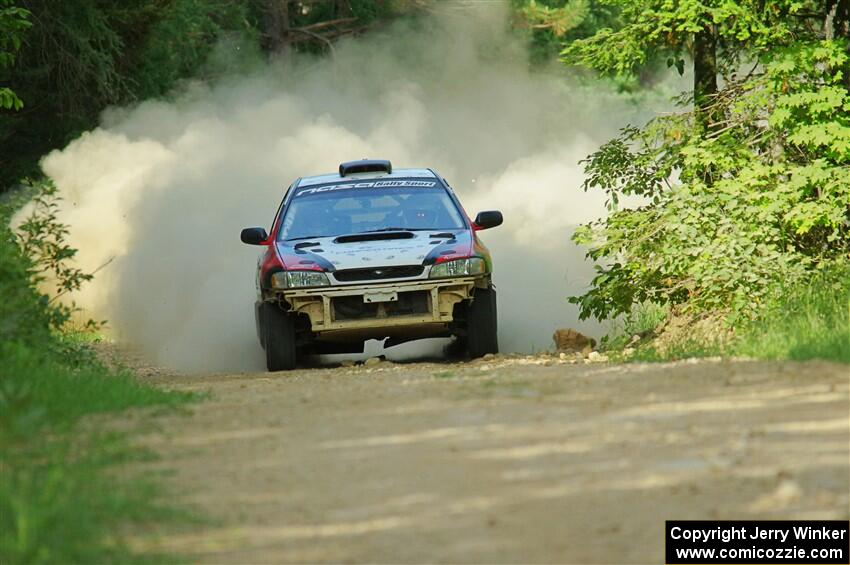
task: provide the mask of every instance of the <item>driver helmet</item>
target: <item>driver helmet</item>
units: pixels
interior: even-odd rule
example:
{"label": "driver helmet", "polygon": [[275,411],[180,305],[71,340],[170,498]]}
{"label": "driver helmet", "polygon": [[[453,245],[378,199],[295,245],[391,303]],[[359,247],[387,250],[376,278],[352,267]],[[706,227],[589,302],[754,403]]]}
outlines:
{"label": "driver helmet", "polygon": [[404,210],[403,215],[405,222],[405,227],[410,228],[430,228],[435,226],[437,215],[433,210],[425,208],[416,208]]}

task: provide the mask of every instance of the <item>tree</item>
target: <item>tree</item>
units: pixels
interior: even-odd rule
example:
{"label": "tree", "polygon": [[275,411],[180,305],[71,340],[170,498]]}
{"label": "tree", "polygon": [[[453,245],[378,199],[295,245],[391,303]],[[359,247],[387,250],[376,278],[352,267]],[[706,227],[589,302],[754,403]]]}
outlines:
{"label": "tree", "polygon": [[370,24],[380,19],[385,19],[416,8],[415,2],[405,8],[403,3],[381,0],[262,0],[263,13],[262,44],[265,50],[272,54],[277,54],[290,48],[307,51],[333,51],[333,41],[340,37],[365,31]]}
{"label": "tree", "polygon": [[[30,14],[26,9],[14,6],[11,0],[0,0],[0,72],[14,65],[16,55],[21,46],[23,37],[26,31],[31,25],[29,18]],[[23,106],[23,101],[10,88],[0,86],[0,109],[9,109],[20,110]]]}
{"label": "tree", "polygon": [[[627,26],[575,42],[564,50],[564,58],[613,74],[635,73],[654,58],[669,57],[683,71],[683,56],[691,54],[694,66],[694,91],[684,98],[682,112],[656,118],[642,128],[628,127],[584,162],[588,176],[584,189],[601,189],[608,193],[611,213],[606,219],[581,227],[573,239],[588,247],[588,256],[600,264],[590,290],[571,300],[580,306],[581,315],[601,318],[628,312],[636,302],[651,301],[697,311],[724,311],[733,316],[753,316],[773,285],[800,279],[835,262],[847,262],[850,251],[850,105],[847,1],[799,2],[666,2],[647,0],[622,7]],[[633,209],[619,209],[618,202],[623,195],[643,196],[645,204]]]}
{"label": "tree", "polygon": [[268,51],[273,52],[277,52],[281,50],[285,44],[290,25],[289,10],[290,0],[264,0],[263,20],[264,24],[263,39],[264,48]]}
{"label": "tree", "polygon": [[[0,83],[7,83],[28,105],[22,112],[0,114],[0,192],[25,176],[38,175],[38,159],[49,150],[63,145],[81,132],[94,126],[102,109],[107,106],[165,94],[179,79],[198,74],[217,41],[226,33],[244,30],[251,19],[246,7],[252,4],[225,0],[77,0],[70,2],[47,0],[16,0],[19,13],[25,13],[32,25],[25,35],[12,36],[20,48],[12,64],[0,69]],[[6,10],[10,0],[0,0]],[[0,41],[10,41],[4,32]]]}
{"label": "tree", "polygon": [[[261,60],[261,47],[273,54],[284,48],[317,53],[332,50],[332,42],[339,37],[360,32],[375,22],[416,10],[421,4],[412,0],[175,0],[0,0],[0,193],[27,176],[38,176],[38,159],[52,149],[62,146],[82,132],[95,126],[104,107],[169,95],[183,79],[212,80],[223,73],[240,72]],[[219,59],[210,55],[238,42],[238,56]],[[1,110],[21,107],[23,99],[28,105],[19,113]]]}
{"label": "tree", "polygon": [[797,27],[794,16],[800,13],[800,2],[793,0],[778,0],[767,2],[760,0],[678,0],[671,2],[660,0],[608,0],[620,9],[620,21],[626,23],[617,29],[605,28],[588,38],[578,40],[567,45],[562,54],[564,62],[583,65],[609,75],[631,76],[638,73],[641,68],[657,60],[666,58],[668,67],[676,66],[680,74],[684,73],[685,57],[690,57],[693,62],[694,76],[693,96],[700,106],[708,105],[711,97],[717,90],[717,73],[728,73],[736,69],[743,61],[789,39]]}
{"label": "tree", "polygon": [[600,29],[608,27],[619,27],[619,7],[602,0],[512,0],[514,28],[527,31],[530,37],[532,61],[539,63],[548,63],[561,49],[564,44],[568,44],[577,39],[587,38]]}

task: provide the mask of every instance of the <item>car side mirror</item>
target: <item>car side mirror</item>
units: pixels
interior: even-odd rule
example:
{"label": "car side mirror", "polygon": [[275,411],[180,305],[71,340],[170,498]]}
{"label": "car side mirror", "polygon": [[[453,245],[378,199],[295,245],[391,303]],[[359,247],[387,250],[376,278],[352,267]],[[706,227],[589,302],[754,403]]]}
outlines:
{"label": "car side mirror", "polygon": [[268,239],[268,235],[265,229],[261,227],[254,227],[252,228],[246,228],[241,231],[240,239],[243,243],[251,245],[261,245]]}
{"label": "car side mirror", "polygon": [[474,223],[474,228],[477,230],[482,230],[487,229],[501,225],[503,222],[503,214],[499,211],[481,211],[476,217]]}

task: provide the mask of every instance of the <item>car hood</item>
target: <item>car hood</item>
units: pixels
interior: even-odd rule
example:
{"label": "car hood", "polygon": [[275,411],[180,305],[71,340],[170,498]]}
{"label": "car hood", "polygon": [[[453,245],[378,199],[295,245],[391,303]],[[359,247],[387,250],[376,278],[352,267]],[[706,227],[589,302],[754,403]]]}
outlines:
{"label": "car hood", "polygon": [[468,230],[455,230],[451,231],[381,232],[372,236],[380,239],[362,240],[363,235],[313,238],[306,240],[277,242],[277,250],[287,270],[319,268],[331,272],[346,269],[386,266],[417,265],[433,264],[439,256],[448,259],[470,256],[472,249],[472,239]]}

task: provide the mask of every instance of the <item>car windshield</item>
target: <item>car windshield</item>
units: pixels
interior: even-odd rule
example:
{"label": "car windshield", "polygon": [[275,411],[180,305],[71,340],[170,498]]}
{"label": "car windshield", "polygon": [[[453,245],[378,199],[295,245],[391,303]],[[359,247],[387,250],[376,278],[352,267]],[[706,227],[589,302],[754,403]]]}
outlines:
{"label": "car windshield", "polygon": [[352,184],[303,189],[295,193],[285,212],[278,238],[282,240],[292,240],[394,230],[455,230],[465,228],[462,216],[452,199],[444,188],[419,185],[362,188]]}

